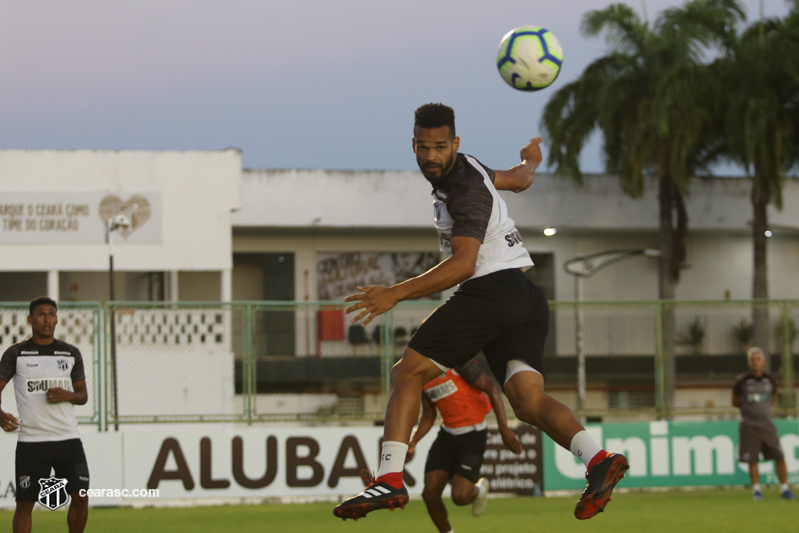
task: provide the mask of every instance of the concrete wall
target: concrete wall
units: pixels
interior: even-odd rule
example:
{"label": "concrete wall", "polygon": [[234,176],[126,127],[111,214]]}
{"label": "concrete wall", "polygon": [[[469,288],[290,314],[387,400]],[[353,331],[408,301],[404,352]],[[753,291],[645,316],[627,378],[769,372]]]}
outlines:
{"label": "concrete wall", "polygon": [[[238,252],[277,251],[295,253],[295,292],[299,300],[305,296],[304,272],[309,272],[308,297],[315,300],[315,254],[333,251],[434,251],[438,245],[431,225],[432,204],[429,185],[418,172],[293,170],[244,170],[242,178],[242,208],[233,215],[234,236],[233,249]],[[615,176],[586,175],[584,187],[578,187],[569,180],[540,174],[531,188],[520,194],[502,192],[529,252],[547,252],[555,254],[555,299],[572,301],[575,297],[574,278],[561,269],[564,262],[580,254],[587,255],[614,249],[658,248],[656,183],[648,183],[643,197],[637,200],[624,195]],[[689,216],[688,257],[677,290],[677,299],[750,299],[752,268],[750,181],[736,178],[697,179],[686,201]],[[768,208],[773,236],[768,240],[769,281],[772,298],[799,298],[799,287],[793,274],[799,259],[799,181],[794,179],[786,180],[783,211]],[[657,260],[639,256],[612,265],[584,281],[583,300],[647,300],[657,298]],[[546,238],[541,231],[550,226],[558,229],[556,236]],[[252,276],[258,273],[236,271],[233,276]]]}
{"label": "concrete wall", "polygon": [[[78,202],[85,198],[87,212],[79,217],[72,217],[72,223],[83,227],[73,231],[52,232],[44,237],[41,231],[32,231],[27,235],[9,230],[12,217],[0,216],[0,271],[103,271],[108,269],[108,252],[99,205],[94,204],[94,197],[115,194],[124,204],[135,194],[149,197],[152,210],[146,223],[128,235],[115,235],[115,268],[120,271],[219,270],[231,268],[230,212],[239,206],[239,182],[241,174],[241,153],[233,149],[216,152],[175,152],[0,150],[0,204],[19,202],[35,206],[38,198],[43,198],[48,205],[57,205],[59,196]],[[155,233],[145,242],[136,242],[137,234],[146,230]],[[100,229],[80,236],[87,226]]]}

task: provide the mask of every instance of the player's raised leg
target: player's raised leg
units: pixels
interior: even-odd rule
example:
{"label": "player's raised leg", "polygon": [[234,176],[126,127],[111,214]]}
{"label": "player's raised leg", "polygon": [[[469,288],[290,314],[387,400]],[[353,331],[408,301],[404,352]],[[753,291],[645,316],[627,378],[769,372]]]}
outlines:
{"label": "player's raised leg", "polygon": [[544,379],[540,373],[531,370],[518,372],[512,375],[505,385],[505,392],[518,418],[539,428],[560,446],[569,450],[585,464],[587,483],[575,509],[575,517],[579,519],[588,519],[603,511],[610,498],[613,489],[629,467],[627,459],[622,454],[611,454],[597,444],[568,407],[547,395],[544,391]]}
{"label": "player's raised leg", "polygon": [[384,424],[384,440],[382,445],[380,469],[377,478],[361,493],[344,501],[334,509],[334,515],[344,519],[350,518],[357,519],[374,510],[385,509],[403,508],[408,501],[408,494],[402,479],[407,449],[413,427],[418,419],[423,385],[428,381],[441,373],[441,369],[429,359],[410,348],[406,348],[402,359],[391,369],[390,390]]}

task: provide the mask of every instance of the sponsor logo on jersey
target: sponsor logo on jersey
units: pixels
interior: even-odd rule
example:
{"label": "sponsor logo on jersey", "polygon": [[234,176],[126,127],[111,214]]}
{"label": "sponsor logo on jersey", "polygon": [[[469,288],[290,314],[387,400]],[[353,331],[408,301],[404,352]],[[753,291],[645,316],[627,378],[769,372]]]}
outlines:
{"label": "sponsor logo on jersey", "polygon": [[439,240],[440,248],[444,251],[449,252],[451,249],[451,237],[449,233],[439,232]]}
{"label": "sponsor logo on jersey", "polygon": [[55,351],[54,350],[53,355],[72,355],[71,352],[67,351]]}
{"label": "sponsor logo on jersey", "polygon": [[42,394],[47,392],[51,388],[61,388],[65,390],[71,390],[71,383],[69,379],[65,378],[42,378],[38,379],[30,379],[26,380],[26,391],[30,394]]}
{"label": "sponsor logo on jersey", "polygon": [[514,231],[504,236],[504,238],[508,244],[508,247],[511,247],[517,244],[522,244],[523,242],[520,234],[518,230],[514,230]]}
{"label": "sponsor logo on jersey", "polygon": [[451,379],[445,382],[424,391],[430,400],[434,402],[438,401],[450,395],[455,393],[458,389],[456,385]]}
{"label": "sponsor logo on jersey", "polygon": [[20,353],[22,355],[37,355],[40,353],[37,351],[31,351],[21,350]]}

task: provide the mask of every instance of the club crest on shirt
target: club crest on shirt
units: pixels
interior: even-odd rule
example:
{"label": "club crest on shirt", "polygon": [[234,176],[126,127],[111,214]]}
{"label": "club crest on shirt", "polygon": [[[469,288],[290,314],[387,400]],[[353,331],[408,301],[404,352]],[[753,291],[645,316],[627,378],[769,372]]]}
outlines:
{"label": "club crest on shirt", "polygon": [[68,360],[64,359],[58,359],[56,362],[58,369],[64,371],[68,370],[69,366],[69,364]]}

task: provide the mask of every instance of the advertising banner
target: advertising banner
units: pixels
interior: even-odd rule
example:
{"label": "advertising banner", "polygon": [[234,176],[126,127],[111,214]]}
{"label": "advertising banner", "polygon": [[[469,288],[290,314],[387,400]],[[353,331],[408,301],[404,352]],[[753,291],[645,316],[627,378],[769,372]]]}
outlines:
{"label": "advertising banner", "polygon": [[[334,498],[355,495],[365,488],[360,475],[362,468],[375,473],[378,469],[383,427],[252,427],[238,428],[210,424],[202,426],[158,427],[151,428],[135,427],[119,433],[89,433],[83,437],[91,478],[90,502],[94,506],[135,504],[156,505],[167,500],[266,498]],[[515,430],[523,445],[523,453],[517,455],[506,449],[498,432],[490,429],[481,475],[491,480],[491,491],[524,494],[540,494],[543,476],[541,454],[542,441],[537,429],[528,427]],[[18,481],[13,478],[15,434],[3,434],[0,443],[0,457],[5,457],[0,476],[0,507],[13,507]],[[436,429],[417,445],[416,455],[406,464],[405,481],[410,494],[420,494],[423,487],[425,459],[435,438]]]}
{"label": "advertising banner", "polygon": [[[630,468],[620,486],[626,488],[749,485],[748,466],[738,462],[738,421],[682,422],[655,421],[651,422],[592,425],[585,427],[606,450],[625,454],[629,460]],[[550,438],[544,438],[544,482],[547,490],[583,490],[585,479],[585,467],[569,451],[557,446]],[[775,420],[791,483],[799,482],[799,421]],[[761,483],[777,483],[773,460],[760,465]]]}

